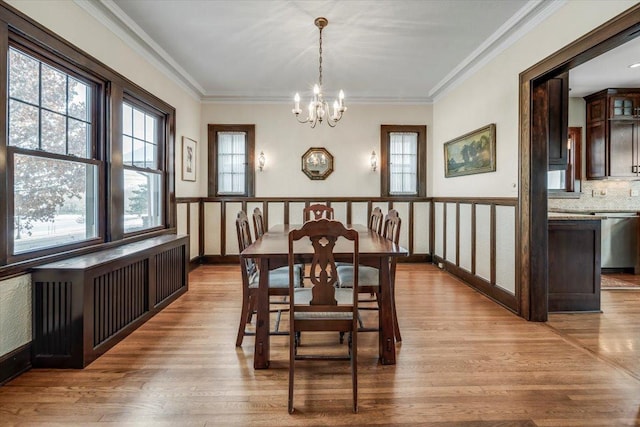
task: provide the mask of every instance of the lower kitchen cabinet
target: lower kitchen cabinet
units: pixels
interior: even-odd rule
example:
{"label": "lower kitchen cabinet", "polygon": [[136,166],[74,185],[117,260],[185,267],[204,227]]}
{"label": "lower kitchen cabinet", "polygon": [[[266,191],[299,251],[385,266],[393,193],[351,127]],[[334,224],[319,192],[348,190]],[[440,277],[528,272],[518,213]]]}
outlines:
{"label": "lower kitchen cabinet", "polygon": [[601,262],[601,219],[550,219],[548,223],[548,300],[549,312],[572,311],[600,311]]}

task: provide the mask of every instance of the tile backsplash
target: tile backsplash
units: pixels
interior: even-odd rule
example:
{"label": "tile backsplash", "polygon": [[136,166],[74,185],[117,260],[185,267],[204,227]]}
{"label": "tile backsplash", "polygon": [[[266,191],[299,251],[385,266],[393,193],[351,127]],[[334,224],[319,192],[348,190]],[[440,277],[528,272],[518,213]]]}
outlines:
{"label": "tile backsplash", "polygon": [[549,210],[590,211],[640,211],[640,181],[616,180],[610,179],[608,180],[598,180],[582,181],[582,193],[579,199],[555,199],[549,198],[548,203]]}

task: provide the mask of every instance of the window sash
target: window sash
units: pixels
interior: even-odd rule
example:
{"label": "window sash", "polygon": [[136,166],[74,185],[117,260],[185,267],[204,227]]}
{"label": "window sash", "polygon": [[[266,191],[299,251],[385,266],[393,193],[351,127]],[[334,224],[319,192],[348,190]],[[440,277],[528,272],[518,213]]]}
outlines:
{"label": "window sash", "polygon": [[246,191],[247,146],[247,133],[234,131],[219,131],[217,134],[218,145],[217,157],[218,175],[217,179],[218,187],[218,194],[227,195],[244,195]]}
{"label": "window sash", "polygon": [[418,191],[417,189],[418,173],[418,132],[390,132],[389,135],[389,193],[393,195],[416,195]]}
{"label": "window sash", "polygon": [[129,102],[124,101],[122,109],[122,113],[123,123],[122,127],[123,145],[123,164],[144,169],[160,170],[159,163],[159,151],[160,127],[163,122],[162,117],[144,110]]}
{"label": "window sash", "polygon": [[9,158],[13,186],[10,214],[12,219],[10,249],[10,253],[14,256],[91,241],[99,237],[100,232],[99,215],[100,192],[98,186],[100,179],[99,162],[94,161],[70,160],[62,156],[11,148]]}
{"label": "window sash", "polygon": [[62,68],[52,66],[21,48],[10,46],[7,57],[8,81],[8,145],[22,148],[38,150],[77,157],[94,158],[93,123],[95,119],[91,106],[95,91],[95,86]]}

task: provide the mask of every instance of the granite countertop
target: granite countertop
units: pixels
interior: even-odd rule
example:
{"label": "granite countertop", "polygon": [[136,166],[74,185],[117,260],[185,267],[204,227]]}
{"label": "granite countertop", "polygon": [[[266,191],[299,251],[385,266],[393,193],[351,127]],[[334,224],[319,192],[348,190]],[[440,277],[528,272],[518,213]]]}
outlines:
{"label": "granite countertop", "polygon": [[548,211],[548,219],[551,220],[599,220],[606,219],[606,216],[590,214],[589,213],[567,212],[556,212]]}
{"label": "granite countertop", "polygon": [[596,209],[582,210],[575,210],[559,208],[549,208],[548,211],[550,213],[577,214],[582,215],[592,215],[595,213],[599,213],[608,214],[606,213],[614,214],[618,213],[629,214],[640,214],[640,210],[622,210],[606,209],[602,209],[594,210]]}

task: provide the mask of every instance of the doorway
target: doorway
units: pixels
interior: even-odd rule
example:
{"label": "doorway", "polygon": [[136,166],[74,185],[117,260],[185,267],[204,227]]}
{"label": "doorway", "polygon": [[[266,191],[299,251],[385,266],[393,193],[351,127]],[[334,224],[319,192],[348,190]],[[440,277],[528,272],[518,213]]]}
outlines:
{"label": "doorway", "polygon": [[640,5],[636,5],[603,25],[520,74],[520,162],[519,209],[520,213],[519,235],[521,303],[521,315],[529,321],[548,321],[548,226],[547,222],[548,200],[547,180],[548,158],[548,137],[541,134],[531,135],[534,124],[542,118],[535,115],[531,107],[533,88],[563,73],[637,37],[640,33]]}

